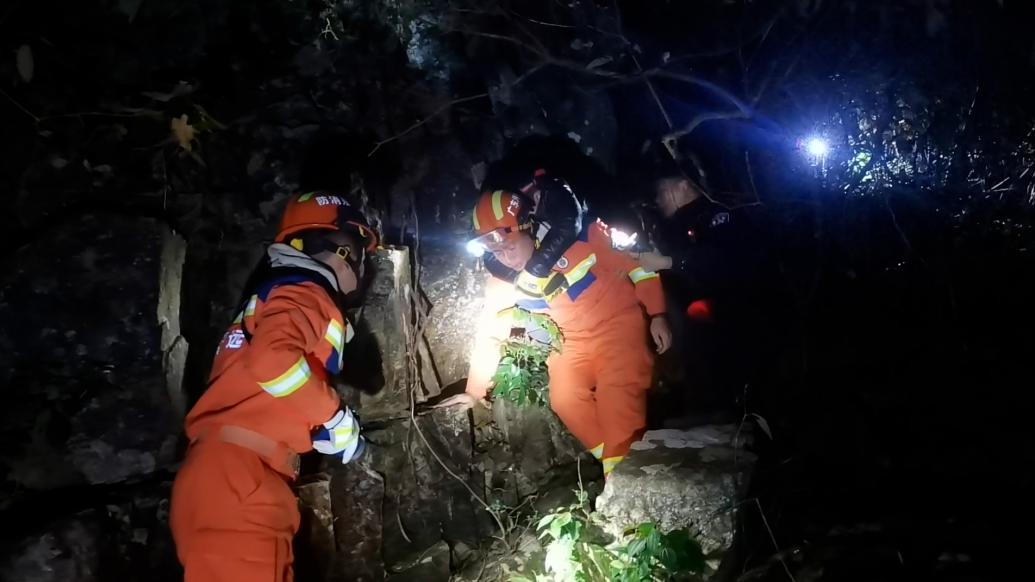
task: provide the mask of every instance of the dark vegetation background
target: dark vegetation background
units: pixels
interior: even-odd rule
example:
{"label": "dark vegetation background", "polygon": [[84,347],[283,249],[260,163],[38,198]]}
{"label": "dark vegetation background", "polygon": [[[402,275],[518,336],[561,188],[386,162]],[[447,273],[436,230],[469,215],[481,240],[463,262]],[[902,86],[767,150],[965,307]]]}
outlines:
{"label": "dark vegetation background", "polygon": [[[41,283],[18,275],[19,252],[75,231],[86,213],[151,217],[174,228],[188,240],[182,326],[190,342],[187,391],[197,395],[225,316],[286,193],[301,187],[338,187],[364,198],[392,240],[414,242],[416,224],[427,260],[458,254],[479,182],[516,183],[538,164],[562,173],[608,220],[636,222],[658,166],[676,165],[702,181],[716,199],[755,217],[780,273],[778,290],[761,298],[780,331],[765,347],[770,365],[753,392],[764,402],[775,439],[765,447],[755,491],[783,555],[800,577],[820,569],[824,580],[987,580],[1023,559],[1025,534],[1007,534],[1008,525],[1026,530],[1033,480],[1029,398],[1035,360],[1035,275],[1032,253],[1035,200],[1035,54],[1030,3],[1020,0],[705,0],[693,2],[401,1],[94,0],[78,2],[9,0],[0,7],[0,227],[5,301]],[[52,344],[29,341],[46,312],[3,328],[6,395],[49,374],[81,378],[106,364],[54,353]],[[73,487],[52,504],[48,493],[10,486],[0,506],[0,524],[25,523],[108,494]],[[769,530],[754,513],[742,537],[745,568],[782,578]],[[828,157],[810,159],[801,144],[816,134],[832,143]],[[47,261],[83,242],[70,235],[43,257]],[[173,133],[170,123],[183,115],[193,133]],[[2,442],[21,442],[14,420]],[[61,317],[90,317],[88,304]],[[21,528],[5,526],[3,536],[16,539]]]}

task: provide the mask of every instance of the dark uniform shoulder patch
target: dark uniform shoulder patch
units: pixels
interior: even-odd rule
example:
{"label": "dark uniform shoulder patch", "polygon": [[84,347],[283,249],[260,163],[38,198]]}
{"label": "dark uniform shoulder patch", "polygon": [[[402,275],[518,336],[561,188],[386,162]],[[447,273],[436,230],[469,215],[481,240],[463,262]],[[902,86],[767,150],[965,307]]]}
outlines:
{"label": "dark uniform shoulder patch", "polygon": [[716,227],[725,224],[729,223],[730,219],[730,214],[727,212],[719,212],[713,216],[710,225],[712,227]]}

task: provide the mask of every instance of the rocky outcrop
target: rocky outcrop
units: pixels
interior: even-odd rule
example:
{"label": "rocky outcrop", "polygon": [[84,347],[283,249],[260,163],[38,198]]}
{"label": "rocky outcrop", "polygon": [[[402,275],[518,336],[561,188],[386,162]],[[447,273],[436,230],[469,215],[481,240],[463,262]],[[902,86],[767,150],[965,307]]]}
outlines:
{"label": "rocky outcrop", "polygon": [[0,454],[0,476],[10,485],[33,491],[76,485],[115,483],[154,472],[174,462],[183,402],[180,382],[185,344],[179,334],[177,303],[183,243],[157,220],[93,214],[41,237],[17,253],[5,271],[0,308],[0,368],[8,403],[0,412],[0,434],[7,445]]}
{"label": "rocky outcrop", "polygon": [[426,249],[422,255],[421,276],[421,287],[427,297],[430,307],[425,334],[438,378],[442,385],[446,386],[466,377],[472,332],[471,323],[482,308],[482,296],[487,275],[480,267],[480,260],[466,255],[459,247],[464,238],[464,234],[456,233],[457,243],[451,247]]}
{"label": "rocky outcrop", "polygon": [[83,581],[132,577],[150,570],[146,563],[162,564],[173,580],[177,569],[167,528],[168,473],[176,461],[181,419],[185,408],[182,383],[187,344],[180,334],[180,291],[185,243],[159,220],[96,213],[41,234],[7,260],[0,298],[0,376],[8,402],[0,411],[0,521],[24,525],[4,531],[5,549],[0,558],[1,579]]}
{"label": "rocky outcrop", "polygon": [[522,408],[503,399],[494,403],[490,414],[479,410],[475,414],[479,452],[479,463],[484,472],[491,498],[504,505],[513,507],[529,496],[540,492],[559,482],[576,483],[579,471],[587,481],[601,476],[600,464],[589,455],[549,409],[532,407]]}
{"label": "rocky outcrop", "polygon": [[738,427],[731,425],[702,427],[685,431],[667,429],[647,432],[608,478],[603,492],[597,500],[596,510],[607,519],[612,534],[618,535],[625,529],[646,522],[654,522],[664,531],[688,528],[710,558],[719,558],[732,547],[738,503],[745,492],[756,455],[743,450],[744,442],[738,439]]}
{"label": "rocky outcrop", "polygon": [[384,248],[372,258],[371,286],[366,290],[364,305],[356,311],[353,320],[357,325],[357,336],[346,348],[346,379],[360,390],[358,407],[365,419],[379,419],[396,415],[410,407],[409,381],[409,361],[407,332],[411,314],[410,302],[413,292],[410,273],[410,256],[407,248]]}
{"label": "rocky outcrop", "polygon": [[88,501],[92,507],[50,519],[41,518],[47,511],[45,502],[31,504],[20,516],[10,516],[3,535],[6,539],[16,532],[24,537],[12,543],[3,543],[4,552],[0,559],[0,580],[24,582],[102,582],[110,580],[161,582],[172,582],[182,579],[168,527],[168,495],[171,482],[163,480],[124,489],[108,489],[99,492],[71,491],[49,497],[52,505],[63,506],[66,497],[78,502]]}

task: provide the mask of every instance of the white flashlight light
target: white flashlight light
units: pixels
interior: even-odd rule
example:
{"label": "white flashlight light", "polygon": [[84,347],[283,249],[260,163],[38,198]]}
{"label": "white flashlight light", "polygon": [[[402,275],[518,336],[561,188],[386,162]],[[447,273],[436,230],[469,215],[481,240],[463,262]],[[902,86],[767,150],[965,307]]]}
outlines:
{"label": "white flashlight light", "polygon": [[473,239],[466,242],[466,249],[469,254],[475,257],[481,257],[485,253],[486,249],[478,240]]}
{"label": "white flashlight light", "polygon": [[811,137],[806,142],[805,147],[808,154],[817,158],[825,157],[829,152],[829,144],[825,139],[818,137]]}
{"label": "white flashlight light", "polygon": [[638,233],[628,234],[616,228],[612,228],[610,235],[613,246],[619,250],[624,250],[630,248],[635,245]]}

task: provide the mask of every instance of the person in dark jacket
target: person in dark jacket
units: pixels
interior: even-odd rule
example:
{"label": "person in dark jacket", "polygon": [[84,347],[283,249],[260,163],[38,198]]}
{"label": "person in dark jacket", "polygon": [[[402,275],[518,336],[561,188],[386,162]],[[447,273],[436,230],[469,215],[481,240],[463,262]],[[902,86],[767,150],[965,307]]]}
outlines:
{"label": "person in dark jacket", "polygon": [[655,235],[656,250],[633,254],[644,269],[659,272],[663,279],[674,336],[674,352],[683,364],[686,386],[679,403],[687,423],[725,420],[736,416],[739,400],[751,380],[753,365],[753,335],[762,271],[762,246],[745,217],[709,199],[701,187],[683,175],[669,175],[657,180],[655,202],[664,219]]}

